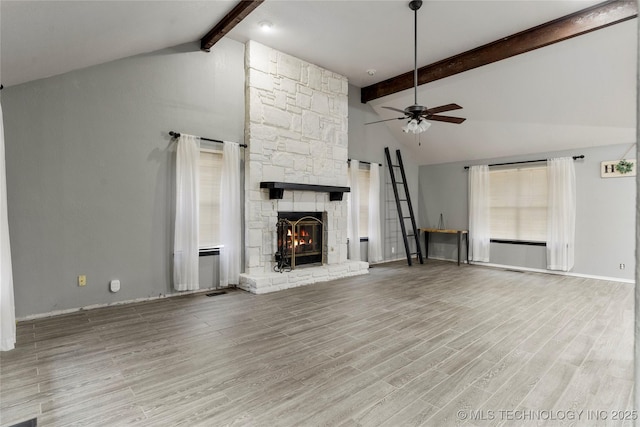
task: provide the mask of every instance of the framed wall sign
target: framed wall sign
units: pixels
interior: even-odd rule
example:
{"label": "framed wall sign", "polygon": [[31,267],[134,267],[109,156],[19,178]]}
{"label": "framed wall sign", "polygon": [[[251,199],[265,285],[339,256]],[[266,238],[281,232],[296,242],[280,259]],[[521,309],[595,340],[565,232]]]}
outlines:
{"label": "framed wall sign", "polygon": [[619,160],[605,161],[601,162],[601,178],[626,177],[632,177],[636,176],[636,159],[625,159]]}

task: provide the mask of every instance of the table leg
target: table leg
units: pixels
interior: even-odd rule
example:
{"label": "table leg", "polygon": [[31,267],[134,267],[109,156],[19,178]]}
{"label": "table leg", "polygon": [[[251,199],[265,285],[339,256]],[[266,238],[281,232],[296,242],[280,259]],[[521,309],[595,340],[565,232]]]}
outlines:
{"label": "table leg", "polygon": [[428,231],[424,231],[425,252],[425,259],[428,259],[429,241],[429,233]]}
{"label": "table leg", "polygon": [[461,235],[462,235],[461,231],[458,231],[457,234],[457,246],[458,254],[457,265],[460,266],[461,252]]}
{"label": "table leg", "polygon": [[467,264],[469,264],[469,234],[467,233],[465,233],[466,243],[466,256]]}

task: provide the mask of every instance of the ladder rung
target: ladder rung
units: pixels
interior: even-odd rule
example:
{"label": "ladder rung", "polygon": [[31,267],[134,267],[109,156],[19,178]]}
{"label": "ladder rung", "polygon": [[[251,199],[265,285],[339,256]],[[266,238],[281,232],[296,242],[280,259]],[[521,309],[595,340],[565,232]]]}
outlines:
{"label": "ladder rung", "polygon": [[390,166],[398,168],[401,166],[397,165],[393,165],[393,164]]}
{"label": "ladder rung", "polygon": [[416,235],[414,234],[407,234],[407,237],[413,237]]}
{"label": "ladder rung", "polygon": [[403,184],[405,183],[401,181],[397,181],[394,183],[399,184]]}
{"label": "ladder rung", "polygon": [[407,199],[400,199],[397,201],[407,201]]}
{"label": "ladder rung", "polygon": [[403,219],[409,219],[413,217],[410,216],[407,216],[403,217]]}

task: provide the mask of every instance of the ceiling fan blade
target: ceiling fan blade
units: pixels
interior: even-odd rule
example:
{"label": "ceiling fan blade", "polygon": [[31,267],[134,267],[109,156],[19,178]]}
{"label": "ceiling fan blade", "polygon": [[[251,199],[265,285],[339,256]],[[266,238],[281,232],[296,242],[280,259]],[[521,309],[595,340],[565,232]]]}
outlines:
{"label": "ceiling fan blade", "polygon": [[394,118],[381,120],[367,123],[364,124],[366,125],[378,123],[394,120],[399,120],[406,119],[406,117],[397,117],[399,118]]}
{"label": "ceiling fan blade", "polygon": [[404,114],[406,112],[403,110],[392,107],[382,106],[382,108],[383,108],[394,111],[399,112]]}
{"label": "ceiling fan blade", "polygon": [[464,108],[454,103],[450,103],[452,104],[443,105],[438,107],[427,109],[427,113],[430,114],[436,114],[442,112],[450,111]]}
{"label": "ceiling fan blade", "polygon": [[463,123],[466,119],[467,118],[461,118],[448,116],[434,115],[429,115],[425,117],[426,120],[437,121],[445,122],[450,123],[459,124]]}

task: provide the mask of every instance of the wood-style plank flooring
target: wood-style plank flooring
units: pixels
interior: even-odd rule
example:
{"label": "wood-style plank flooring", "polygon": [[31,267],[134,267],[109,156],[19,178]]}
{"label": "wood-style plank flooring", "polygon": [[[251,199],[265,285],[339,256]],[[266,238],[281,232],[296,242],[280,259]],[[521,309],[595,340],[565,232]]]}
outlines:
{"label": "wood-style plank flooring", "polygon": [[39,426],[317,426],[358,426],[631,425],[614,419],[630,409],[633,380],[633,285],[563,276],[516,272],[430,260],[424,265],[407,266],[401,261],[373,267],[367,275],[257,296],[236,290],[217,297],[198,295],[93,310],[19,323],[17,349],[0,354],[0,425],[6,426],[37,416]]}

